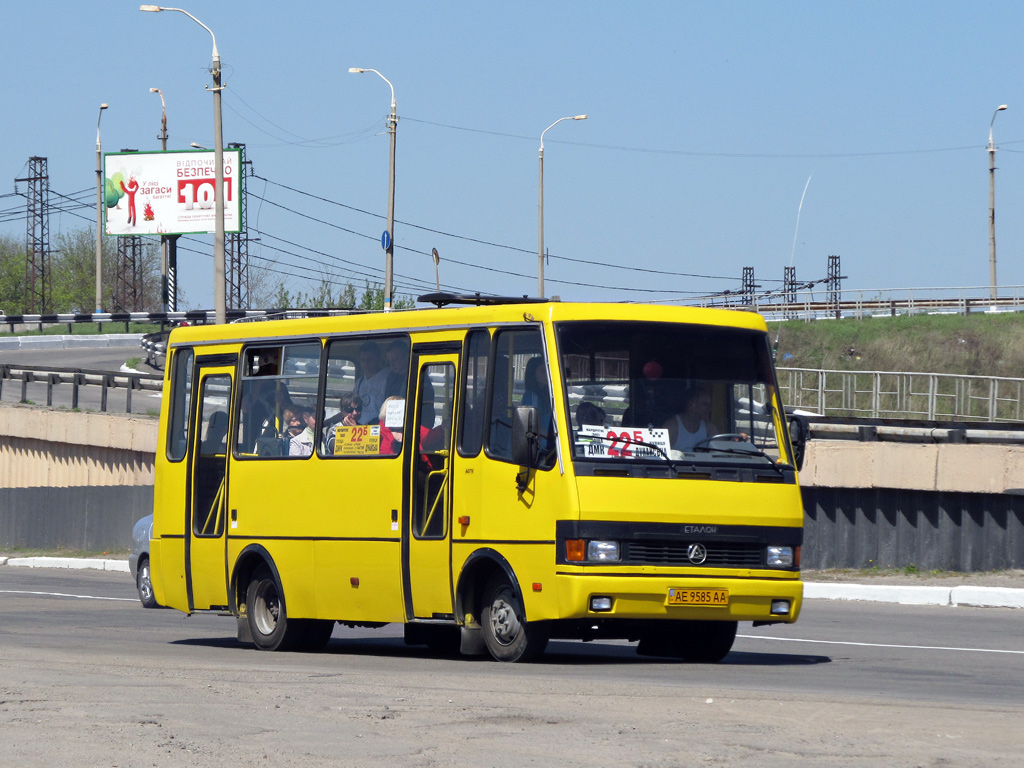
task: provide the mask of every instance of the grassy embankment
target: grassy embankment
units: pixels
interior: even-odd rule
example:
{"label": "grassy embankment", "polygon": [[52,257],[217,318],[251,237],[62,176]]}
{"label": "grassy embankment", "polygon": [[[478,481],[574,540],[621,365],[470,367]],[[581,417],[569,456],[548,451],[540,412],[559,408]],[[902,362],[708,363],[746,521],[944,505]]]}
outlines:
{"label": "grassy embankment", "polygon": [[779,367],[846,370],[918,372],[1024,378],[1024,314],[1005,313],[1001,314],[943,315],[919,315],[864,319],[820,320],[812,322],[794,321],[769,324],[771,337],[778,340],[776,363]]}

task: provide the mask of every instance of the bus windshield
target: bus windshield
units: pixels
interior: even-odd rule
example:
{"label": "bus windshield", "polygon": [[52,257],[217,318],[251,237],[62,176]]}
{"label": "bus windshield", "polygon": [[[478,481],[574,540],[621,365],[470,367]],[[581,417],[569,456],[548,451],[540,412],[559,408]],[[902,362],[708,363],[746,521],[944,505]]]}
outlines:
{"label": "bus windshield", "polygon": [[752,462],[786,463],[785,443],[778,430],[784,420],[775,418],[778,402],[767,333],[750,329],[690,324],[642,322],[580,321],[557,324],[558,349],[572,435],[573,452],[575,461],[686,461],[694,464]]}

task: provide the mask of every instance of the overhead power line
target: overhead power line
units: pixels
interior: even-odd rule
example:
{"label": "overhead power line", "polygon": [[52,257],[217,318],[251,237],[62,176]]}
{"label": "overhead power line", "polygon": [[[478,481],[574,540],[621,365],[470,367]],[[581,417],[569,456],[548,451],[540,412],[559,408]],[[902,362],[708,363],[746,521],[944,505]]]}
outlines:
{"label": "overhead power line", "polygon": [[[709,275],[660,270],[549,254],[549,258],[564,261],[614,269],[676,277],[699,279],[728,280],[737,278],[734,276]],[[396,220],[400,225],[469,242],[531,255],[535,254],[534,250],[507,245],[435,229],[402,221]],[[253,175],[267,184],[282,188],[297,194],[348,210],[377,218],[384,218],[384,216],[353,206],[310,193],[258,175]],[[371,240],[376,240],[377,236],[364,234],[328,223],[328,225]],[[270,205],[276,205],[301,216],[309,215],[266,200]],[[531,278],[535,275],[523,275],[518,273],[508,272],[512,276]],[[466,266],[475,267],[480,266],[446,259]],[[312,220],[321,221],[313,217],[309,216]],[[619,286],[607,286],[612,289]],[[407,249],[419,253],[424,252]]]}

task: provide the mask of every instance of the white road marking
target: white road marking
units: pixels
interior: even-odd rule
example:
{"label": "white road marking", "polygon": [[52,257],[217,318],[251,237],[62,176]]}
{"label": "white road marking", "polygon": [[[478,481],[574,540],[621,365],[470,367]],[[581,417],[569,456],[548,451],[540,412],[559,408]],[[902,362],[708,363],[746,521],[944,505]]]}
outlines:
{"label": "white road marking", "polygon": [[846,641],[820,640],[774,637],[758,635],[738,635],[736,638],[801,643],[810,643],[896,649],[911,649],[992,653],[1013,654],[1024,655],[1024,651],[999,649],[970,648],[935,646],[887,644]]}
{"label": "white road marking", "polygon": [[10,590],[0,590],[0,594],[17,594],[58,597],[75,598],[81,599],[96,600],[118,601],[137,602],[136,598],[126,598],[106,597],[49,592]]}

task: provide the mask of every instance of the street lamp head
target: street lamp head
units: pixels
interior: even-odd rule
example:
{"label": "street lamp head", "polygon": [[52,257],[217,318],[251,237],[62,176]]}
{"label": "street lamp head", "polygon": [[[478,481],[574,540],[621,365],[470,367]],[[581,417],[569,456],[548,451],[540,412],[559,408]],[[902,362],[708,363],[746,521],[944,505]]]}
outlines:
{"label": "street lamp head", "polygon": [[357,68],[353,67],[348,69],[349,74],[350,73],[364,73],[366,70],[362,68]]}
{"label": "street lamp head", "polygon": [[1002,111],[1007,109],[1008,107],[1009,106],[1004,104],[999,106],[996,111]]}
{"label": "street lamp head", "polygon": [[208,148],[195,142],[193,142],[189,144],[193,148],[201,150],[205,150],[208,151]]}
{"label": "street lamp head", "polygon": [[139,11],[150,12],[158,12],[164,10],[160,6],[154,5],[140,5]]}
{"label": "street lamp head", "polygon": [[101,103],[100,108],[100,110],[103,110],[108,108],[108,104],[106,103]]}
{"label": "street lamp head", "polygon": [[581,114],[583,115],[578,115],[572,118],[575,120],[585,120],[589,117],[585,114]]}
{"label": "street lamp head", "polygon": [[154,93],[159,93],[161,92],[159,88],[152,88],[152,86],[149,90],[149,92]]}

